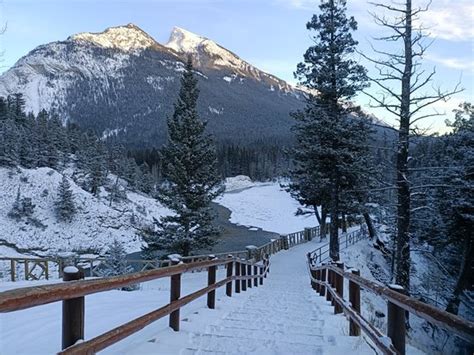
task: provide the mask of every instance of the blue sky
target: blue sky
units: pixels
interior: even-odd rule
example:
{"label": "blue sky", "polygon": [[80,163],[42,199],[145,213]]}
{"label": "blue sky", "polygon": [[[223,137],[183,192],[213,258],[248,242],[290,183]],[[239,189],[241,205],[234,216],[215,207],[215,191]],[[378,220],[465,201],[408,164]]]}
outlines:
{"label": "blue sky", "polygon": [[[255,66],[295,84],[293,73],[305,50],[311,43],[305,24],[318,9],[319,1],[311,0],[40,0],[3,0],[0,4],[0,21],[7,24],[7,31],[0,39],[0,45],[4,53],[1,71],[5,70],[38,45],[66,38],[72,34],[80,32],[99,32],[108,27],[131,23],[136,24],[160,42],[166,42],[173,26],[178,26],[211,39],[231,50]],[[446,112],[448,116],[429,119],[421,122],[420,126],[438,131],[444,131],[444,119],[452,117],[451,110],[463,101],[474,101],[474,7],[469,0],[433,0],[430,11],[422,16],[421,22],[429,29],[431,39],[435,39],[424,59],[426,71],[436,67],[437,74],[433,83],[434,88],[452,89],[460,80],[465,91],[453,97],[450,101],[437,104],[435,108],[440,112]],[[359,23],[359,29],[354,35],[360,41],[359,50],[370,55],[372,37],[380,35],[380,28],[375,25],[369,13],[375,9],[364,0],[348,0],[349,14],[353,15]],[[382,110],[371,110],[388,123],[397,126],[396,121]],[[366,106],[369,99],[361,94],[356,100],[367,110],[371,109]],[[422,5],[427,2],[414,0],[414,5]],[[372,72],[371,65],[360,59]]]}

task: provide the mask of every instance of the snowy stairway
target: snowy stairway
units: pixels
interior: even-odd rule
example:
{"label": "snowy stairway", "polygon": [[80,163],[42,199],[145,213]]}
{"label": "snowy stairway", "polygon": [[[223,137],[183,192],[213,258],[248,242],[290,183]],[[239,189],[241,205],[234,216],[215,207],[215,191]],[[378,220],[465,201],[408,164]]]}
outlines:
{"label": "snowy stairway", "polygon": [[[182,355],[201,354],[244,354],[248,353],[269,354],[345,354],[369,354],[373,352],[361,338],[347,336],[347,322],[342,315],[333,315],[333,309],[323,297],[319,297],[310,287],[305,262],[305,254],[313,246],[304,244],[273,256],[271,262],[271,272],[263,286],[247,289],[247,297],[238,306],[228,310],[221,319],[203,327],[202,331],[195,331],[190,334],[189,339],[191,344],[181,351]],[[244,294],[234,294],[235,298],[243,297]]]}

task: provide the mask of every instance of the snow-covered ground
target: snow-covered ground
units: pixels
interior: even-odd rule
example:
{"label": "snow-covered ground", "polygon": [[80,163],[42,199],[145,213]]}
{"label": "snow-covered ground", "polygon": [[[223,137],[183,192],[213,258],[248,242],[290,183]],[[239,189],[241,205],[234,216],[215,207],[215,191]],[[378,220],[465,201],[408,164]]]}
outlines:
{"label": "snow-covered ground", "polygon": [[242,178],[238,179],[234,178],[226,183],[232,187],[229,191],[215,201],[232,211],[230,221],[233,223],[250,227],[258,227],[264,230],[282,234],[295,232],[302,230],[306,227],[313,227],[317,225],[317,221],[314,215],[295,216],[296,209],[302,206],[287,192],[282,188],[278,182],[262,183],[252,183]]}
{"label": "snow-covered ground", "polygon": [[[175,333],[168,328],[168,318],[163,318],[130,337],[112,346],[102,353],[109,354],[180,354],[203,353],[208,349],[220,350],[227,353],[285,354],[296,351],[300,354],[345,354],[349,352],[356,354],[367,354],[371,351],[362,338],[347,337],[348,324],[341,315],[334,316],[332,309],[324,299],[318,296],[311,290],[305,264],[305,255],[307,251],[315,248],[318,243],[312,242],[282,252],[272,257],[271,272],[263,286],[253,288],[229,298],[224,295],[224,288],[217,290],[216,310],[207,310],[204,296],[181,309],[181,332]],[[112,291],[86,296],[85,337],[89,339],[125,322],[160,307],[169,301],[169,278],[143,283],[139,291]],[[0,315],[0,354],[52,354],[60,349],[61,302]],[[184,296],[206,285],[207,273],[183,274],[182,284]],[[13,287],[12,283],[2,283],[0,292]],[[14,286],[31,286],[35,282],[20,282]],[[224,270],[219,270],[218,280],[224,277]],[[234,334],[231,339],[225,334]]]}

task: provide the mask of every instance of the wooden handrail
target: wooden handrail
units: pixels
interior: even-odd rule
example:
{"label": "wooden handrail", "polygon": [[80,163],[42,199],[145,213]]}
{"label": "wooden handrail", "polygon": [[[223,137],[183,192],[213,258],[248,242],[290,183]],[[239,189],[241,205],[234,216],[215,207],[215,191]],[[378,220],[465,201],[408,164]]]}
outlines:
{"label": "wooden handrail", "polygon": [[330,294],[330,298],[340,306],[349,317],[353,321],[367,334],[382,351],[386,352],[389,350],[383,347],[385,343],[379,344],[374,338],[378,331],[373,327],[335,291],[331,282],[321,280],[321,275],[337,275],[357,285],[361,288],[369,291],[385,299],[389,305],[392,304],[448,331],[469,342],[474,344],[474,323],[455,315],[422,302],[379,283],[368,280],[353,273],[345,271],[341,268],[333,265],[328,265],[312,266],[308,254],[308,267],[312,284],[316,284],[320,286],[318,290],[322,296],[325,291]]}
{"label": "wooden handrail", "polygon": [[312,278],[312,281],[316,282],[320,285],[325,286],[328,291],[331,295],[332,299],[341,306],[345,314],[349,316],[367,335],[374,343],[380,351],[381,350],[384,354],[390,355],[394,355],[398,354],[392,344],[384,341],[383,340],[384,337],[380,331],[374,327],[363,317],[348,303],[341,297],[337,293],[332,287],[329,283],[318,280]]}
{"label": "wooden handrail", "polygon": [[[29,308],[58,301],[69,302],[94,293],[107,291],[139,283],[176,275],[195,270],[207,268],[210,272],[218,266],[236,263],[252,269],[258,268],[261,272],[256,272],[252,275],[231,275],[215,283],[215,279],[207,286],[186,296],[181,297],[158,309],[109,331],[92,339],[71,346],[63,350],[60,354],[92,354],[105,348],[138,331],[154,321],[170,314],[203,295],[212,293],[216,289],[236,280],[245,283],[260,279],[261,285],[269,270],[268,256],[264,256],[263,263],[257,263],[253,260],[245,260],[229,257],[225,259],[215,259],[190,263],[182,263],[164,268],[130,274],[99,279],[74,281],[50,285],[21,288],[0,293],[0,312],[10,312]],[[63,327],[68,326],[63,319]]]}
{"label": "wooden handrail", "polygon": [[[92,354],[136,332],[152,322],[165,316],[170,315],[170,325],[175,331],[179,331],[179,309],[197,298],[207,294],[209,308],[214,308],[216,289],[226,285],[226,295],[232,297],[232,281],[236,282],[236,293],[262,284],[270,271],[269,255],[310,240],[317,228],[306,228],[305,231],[293,233],[286,237],[286,245],[282,242],[282,238],[273,240],[256,249],[211,255],[201,255],[182,258],[179,264],[123,275],[96,279],[72,281],[54,284],[22,288],[0,292],[0,313],[22,310],[59,301],[63,301],[63,344],[63,354]],[[145,315],[126,323],[92,339],[78,343],[76,342],[84,336],[84,299],[87,295],[121,288],[165,277],[171,277],[170,303]],[[180,297],[181,273],[208,269],[208,286],[184,297]],[[29,261],[42,262],[50,262],[57,262],[61,271],[64,262],[60,259],[22,258],[0,258],[0,260],[9,260],[12,265],[12,281],[15,281],[14,264],[24,261],[26,266]],[[216,270],[218,266],[226,266],[226,279],[216,282]],[[65,275],[75,273],[75,277],[68,280],[76,280],[84,277],[83,272],[74,267],[73,271],[64,269]],[[106,261],[106,258],[85,259],[75,258],[78,263],[89,263],[92,271],[94,261]],[[173,262],[165,260],[158,261],[159,267]],[[133,260],[129,262],[142,261],[146,263],[156,263],[157,261],[144,260]],[[237,269],[233,276],[234,264]]]}
{"label": "wooden handrail", "polygon": [[[80,355],[85,354],[93,354],[106,348],[142,329],[153,322],[168,315],[200,297],[235,280],[251,280],[263,277],[260,273],[255,275],[239,276],[233,275],[181,298],[162,307],[124,324],[87,341],[82,342],[69,347],[58,353],[71,355],[76,354]],[[264,275],[268,270],[268,264],[263,271]]]}
{"label": "wooden handrail", "polygon": [[226,264],[229,261],[217,260],[209,260],[187,264],[181,264],[164,268],[105,278],[89,280],[74,281],[49,285],[28,287],[6,291],[0,293],[0,312],[9,312],[33,307],[63,300],[80,297],[91,294],[115,289],[160,278],[166,277],[199,269]]}
{"label": "wooden handrail", "polygon": [[[365,238],[361,227],[361,229],[347,233],[342,233],[339,237],[340,250],[343,250],[349,246]],[[329,242],[309,252],[311,262],[313,263],[317,262],[321,263],[329,258]],[[322,256],[327,254],[323,260]]]}
{"label": "wooden handrail", "polygon": [[153,311],[113,329],[103,334],[91,339],[72,346],[58,353],[61,354],[93,354],[121,340],[142,329],[146,326],[159,319],[182,307],[213,290],[214,290],[237,278],[233,276],[222,280],[179,299]]}

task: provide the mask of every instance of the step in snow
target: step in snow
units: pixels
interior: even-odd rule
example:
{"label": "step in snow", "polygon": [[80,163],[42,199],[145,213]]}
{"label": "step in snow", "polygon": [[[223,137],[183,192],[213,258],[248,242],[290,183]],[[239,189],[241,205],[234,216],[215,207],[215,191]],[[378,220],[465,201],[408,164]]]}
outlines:
{"label": "step in snow", "polygon": [[314,343],[316,344],[306,343],[300,343],[292,340],[287,341],[271,338],[248,338],[234,335],[230,336],[225,335],[203,334],[198,339],[197,349],[206,349],[206,351],[223,352],[227,354],[246,354],[250,353],[265,354],[323,354],[323,348],[328,346],[328,344]]}
{"label": "step in snow", "polygon": [[212,335],[245,338],[254,341],[269,341],[277,339],[293,343],[292,342],[310,345],[315,344],[324,344],[324,337],[319,334],[289,333],[287,329],[279,330],[273,329],[275,330],[250,329],[227,326],[223,327],[210,325],[212,326],[207,327],[208,335]]}
{"label": "step in snow", "polygon": [[301,322],[292,320],[293,321],[275,323],[271,322],[272,323],[267,322],[251,323],[247,320],[227,317],[223,321],[223,323],[231,327],[252,329],[269,330],[269,331],[276,330],[280,331],[285,330],[290,334],[296,333],[307,334],[322,334],[322,329],[324,325],[324,320],[316,320],[310,323],[312,325],[303,325]]}

